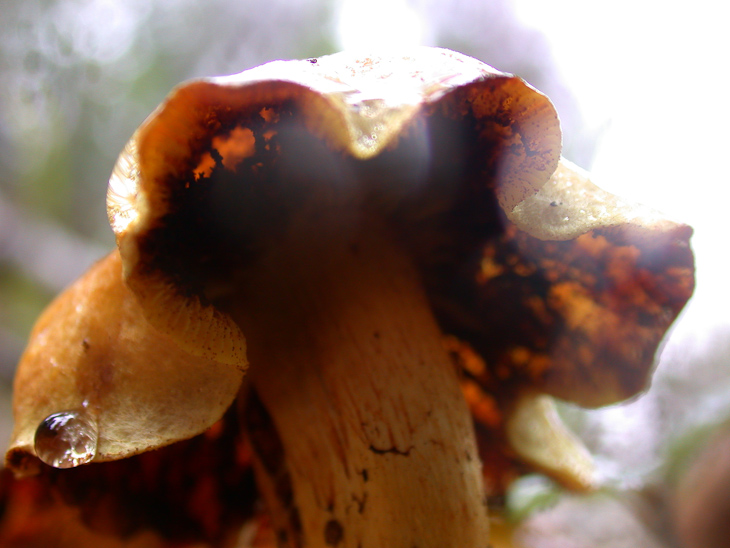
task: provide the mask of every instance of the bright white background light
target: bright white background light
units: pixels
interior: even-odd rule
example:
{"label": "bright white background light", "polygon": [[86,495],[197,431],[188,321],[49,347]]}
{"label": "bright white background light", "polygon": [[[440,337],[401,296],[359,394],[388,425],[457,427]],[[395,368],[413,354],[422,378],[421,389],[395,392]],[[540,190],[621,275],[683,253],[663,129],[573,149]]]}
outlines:
{"label": "bright white background light", "polygon": [[366,50],[371,51],[381,49],[385,50],[420,45],[424,42],[424,22],[417,12],[409,6],[407,0],[369,0],[365,2],[358,0],[342,0],[339,4],[339,10],[337,22],[337,35],[341,49],[348,50]]}

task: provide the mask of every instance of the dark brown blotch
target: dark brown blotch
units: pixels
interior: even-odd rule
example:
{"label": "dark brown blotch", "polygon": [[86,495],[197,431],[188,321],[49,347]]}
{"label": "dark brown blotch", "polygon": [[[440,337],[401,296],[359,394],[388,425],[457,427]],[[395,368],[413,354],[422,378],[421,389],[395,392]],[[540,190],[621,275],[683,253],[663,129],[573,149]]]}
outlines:
{"label": "dark brown blotch", "polygon": [[325,526],[324,536],[325,542],[327,546],[335,546],[339,545],[342,541],[344,537],[344,529],[340,522],[334,519],[329,520]]}

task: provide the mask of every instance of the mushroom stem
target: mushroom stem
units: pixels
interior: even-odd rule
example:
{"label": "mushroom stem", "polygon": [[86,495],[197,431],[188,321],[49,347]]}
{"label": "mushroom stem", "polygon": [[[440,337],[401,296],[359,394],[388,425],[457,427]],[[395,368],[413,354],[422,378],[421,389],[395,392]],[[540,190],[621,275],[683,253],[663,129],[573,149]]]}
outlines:
{"label": "mushroom stem", "polygon": [[[384,224],[371,221],[352,222],[356,215],[338,214],[339,225],[315,220],[322,229],[292,227],[284,243],[276,246],[242,285],[252,288],[230,312],[247,335],[251,383],[272,421],[280,442],[291,490],[273,487],[282,477],[258,477],[270,509],[281,512],[273,517],[281,546],[390,548],[437,547],[483,548],[488,542],[488,522],[481,471],[471,419],[460,389],[456,371],[442,345],[440,334],[414,267]],[[271,463],[259,463],[256,473],[273,475]]]}

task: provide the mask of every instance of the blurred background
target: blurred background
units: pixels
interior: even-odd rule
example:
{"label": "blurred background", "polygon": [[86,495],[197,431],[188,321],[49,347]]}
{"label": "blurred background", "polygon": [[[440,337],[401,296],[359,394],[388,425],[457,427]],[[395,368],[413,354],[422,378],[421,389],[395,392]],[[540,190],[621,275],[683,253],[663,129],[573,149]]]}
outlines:
{"label": "blurred background", "polygon": [[[521,543],[528,548],[683,546],[715,546],[693,543],[677,515],[689,515],[707,503],[677,493],[700,480],[690,466],[705,447],[720,446],[730,418],[730,305],[727,250],[730,171],[725,167],[730,149],[730,104],[727,100],[727,18],[715,0],[586,2],[578,0],[206,0],[0,0],[0,444],[6,444],[10,426],[9,393],[15,366],[33,322],[48,301],[114,245],[105,212],[106,181],[119,152],[134,130],[176,84],[187,78],[238,72],[269,60],[314,57],[347,48],[392,47],[420,44],[449,47],[521,76],[552,98],[562,118],[565,156],[593,172],[597,183],[610,191],[650,205],[695,227],[697,292],[665,344],[651,390],[633,403],[587,412],[564,406],[562,412],[596,455],[605,486],[596,496],[575,498],[540,478],[526,478],[509,498],[513,516],[531,516],[520,528]],[[730,451],[720,451],[712,462],[730,461]]]}

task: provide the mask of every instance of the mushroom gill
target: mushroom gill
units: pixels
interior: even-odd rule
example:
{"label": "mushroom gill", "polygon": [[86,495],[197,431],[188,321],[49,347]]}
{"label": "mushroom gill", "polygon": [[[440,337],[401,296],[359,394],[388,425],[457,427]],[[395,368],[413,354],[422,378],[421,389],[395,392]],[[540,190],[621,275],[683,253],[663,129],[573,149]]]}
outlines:
{"label": "mushroom gill", "polygon": [[[184,422],[176,439],[193,437],[215,423],[237,395],[240,420],[248,434],[258,484],[281,546],[484,546],[488,541],[487,493],[500,478],[490,476],[490,453],[516,451],[526,462],[577,488],[590,487],[590,469],[578,443],[560,428],[545,393],[593,406],[627,398],[642,389],[660,339],[691,293],[693,281],[688,228],[641,208],[628,208],[594,186],[575,167],[560,158],[560,128],[551,101],[518,78],[446,49],[420,48],[397,57],[357,57],[346,53],[305,61],[274,62],[234,76],[201,80],[179,87],[139,129],[121,155],[110,181],[108,209],[119,248],[50,308],[35,330],[16,379],[16,429],[7,461],[13,469],[27,473],[38,469],[36,428],[55,412],[78,409],[89,415],[98,433],[93,462],[113,460],[174,442],[166,427],[149,426],[155,416],[165,425]],[[60,397],[42,397],[55,371],[66,380]],[[104,343],[89,357],[89,332]],[[451,347],[444,343],[444,332],[456,336]],[[191,395],[201,400],[191,412]],[[104,311],[91,312],[97,299]],[[482,412],[488,400],[495,413]],[[529,424],[545,426],[536,435]]]}

